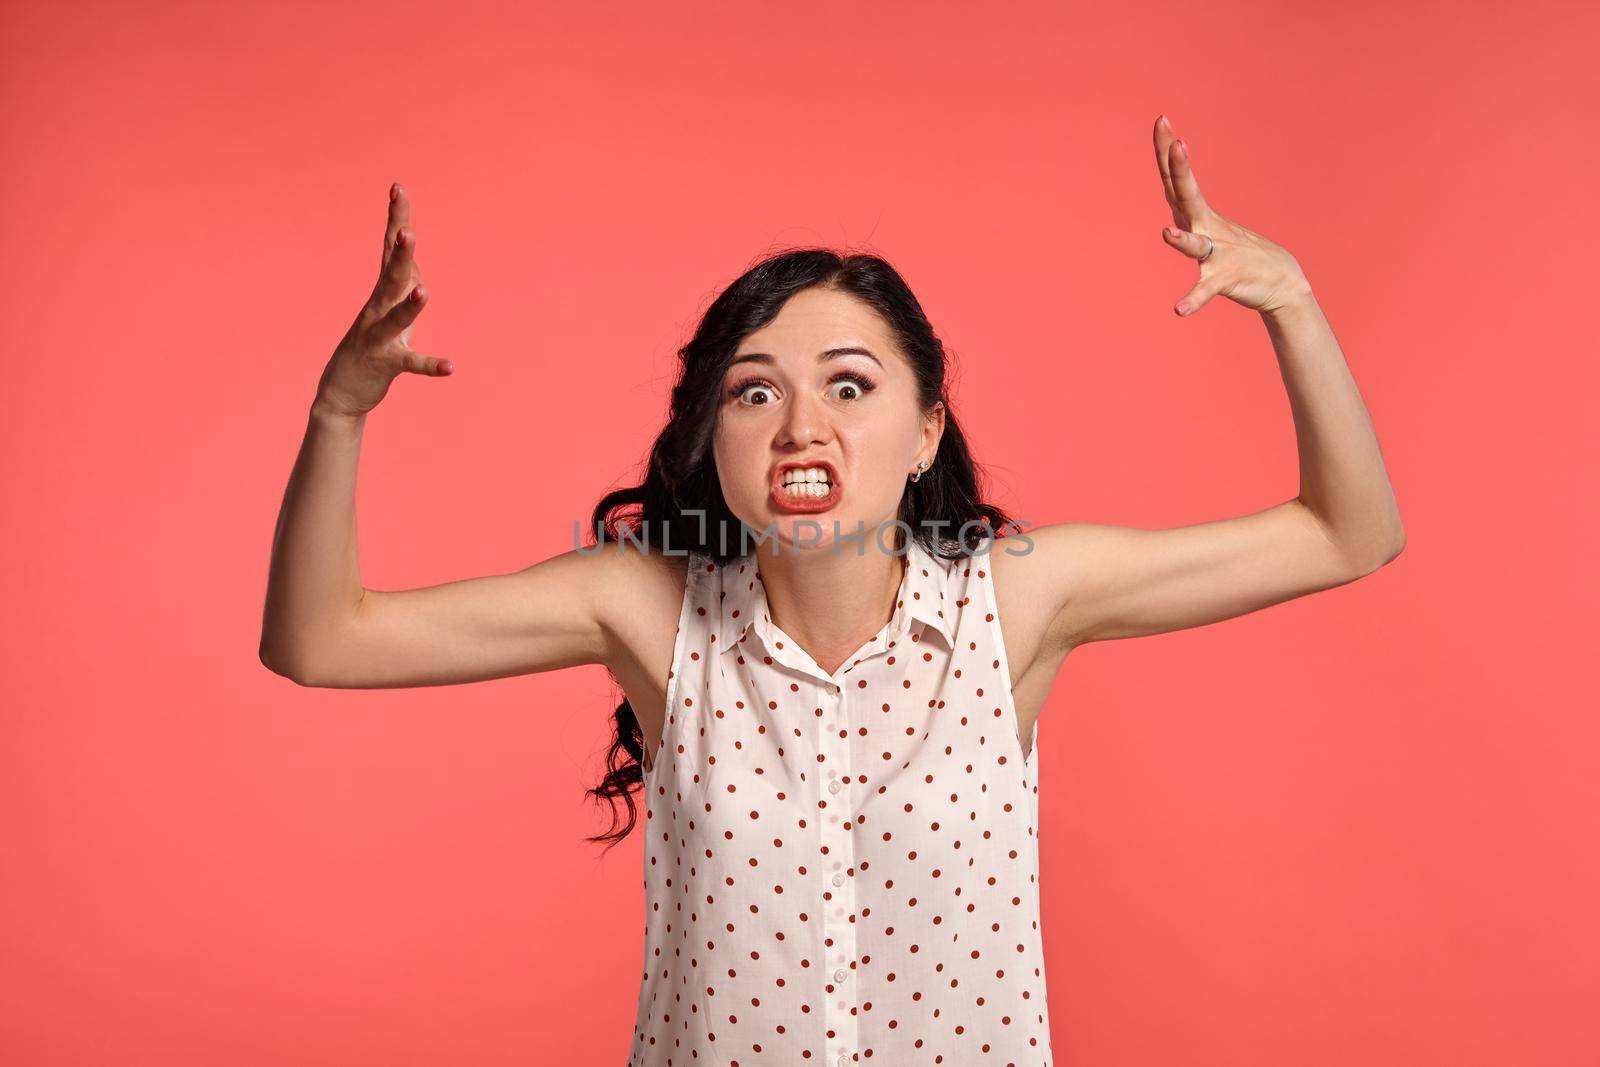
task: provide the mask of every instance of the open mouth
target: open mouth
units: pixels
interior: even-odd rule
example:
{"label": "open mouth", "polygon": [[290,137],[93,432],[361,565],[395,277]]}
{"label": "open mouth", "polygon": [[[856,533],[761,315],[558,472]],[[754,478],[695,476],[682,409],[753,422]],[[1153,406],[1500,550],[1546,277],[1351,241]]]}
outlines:
{"label": "open mouth", "polygon": [[770,492],[774,504],[784,510],[823,510],[837,501],[841,488],[836,468],[828,461],[798,461],[781,464],[774,473]]}

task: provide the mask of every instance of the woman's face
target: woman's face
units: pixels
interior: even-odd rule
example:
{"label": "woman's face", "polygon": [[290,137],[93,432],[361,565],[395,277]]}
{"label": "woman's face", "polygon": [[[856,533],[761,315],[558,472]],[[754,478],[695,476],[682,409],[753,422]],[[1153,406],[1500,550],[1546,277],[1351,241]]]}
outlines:
{"label": "woman's face", "polygon": [[[725,376],[714,438],[714,456],[724,497],[734,514],[759,534],[777,537],[787,548],[826,544],[865,529],[869,551],[879,525],[895,519],[908,477],[922,458],[932,462],[944,424],[942,403],[927,418],[920,412],[913,370],[891,340],[888,327],[875,311],[852,295],[814,287],[792,296],[772,322],[743,339]],[[829,481],[795,494],[782,488],[788,467],[810,463],[829,470]],[[853,551],[857,545],[846,540],[840,551]],[[884,544],[892,547],[895,538],[885,533]]]}

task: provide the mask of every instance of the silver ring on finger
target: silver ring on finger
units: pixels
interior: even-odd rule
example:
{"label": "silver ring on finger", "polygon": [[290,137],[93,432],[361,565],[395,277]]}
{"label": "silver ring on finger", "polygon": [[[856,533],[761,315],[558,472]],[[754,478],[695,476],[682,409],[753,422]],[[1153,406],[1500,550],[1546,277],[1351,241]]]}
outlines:
{"label": "silver ring on finger", "polygon": [[1208,249],[1206,254],[1198,258],[1197,262],[1205,262],[1211,255],[1214,250],[1214,240],[1208,235],[1201,235],[1205,236],[1208,242]]}

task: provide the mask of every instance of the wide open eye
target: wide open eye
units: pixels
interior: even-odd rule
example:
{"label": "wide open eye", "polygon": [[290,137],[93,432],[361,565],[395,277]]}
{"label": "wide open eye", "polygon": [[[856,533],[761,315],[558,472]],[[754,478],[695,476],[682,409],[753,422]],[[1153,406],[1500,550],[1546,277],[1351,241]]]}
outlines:
{"label": "wide open eye", "polygon": [[[771,403],[772,384],[763,379],[753,378],[744,381],[730,389],[730,395],[748,406],[765,406]],[[746,397],[752,395],[764,395],[765,399],[758,402],[747,400]]]}
{"label": "wide open eye", "polygon": [[859,399],[877,387],[870,379],[853,372],[842,372],[830,378],[830,389],[842,385],[847,387],[848,395],[834,394],[838,399],[847,400],[854,400]]}

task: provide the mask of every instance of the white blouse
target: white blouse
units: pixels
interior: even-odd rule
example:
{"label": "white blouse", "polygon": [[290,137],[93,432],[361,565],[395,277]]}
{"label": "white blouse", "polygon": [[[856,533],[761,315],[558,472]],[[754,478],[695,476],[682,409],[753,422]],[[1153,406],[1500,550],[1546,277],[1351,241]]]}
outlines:
{"label": "white blouse", "polygon": [[1051,1059],[1038,890],[1037,725],[1026,755],[1020,740],[987,553],[944,561],[910,540],[893,618],[831,676],[770,620],[755,549],[724,567],[692,554],[668,686],[664,732],[644,771],[645,951],[629,1067],[850,1065],[1048,1065]]}

